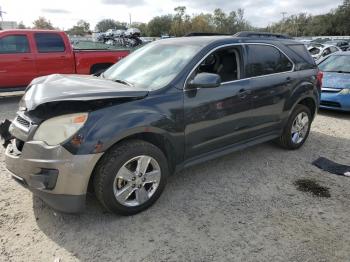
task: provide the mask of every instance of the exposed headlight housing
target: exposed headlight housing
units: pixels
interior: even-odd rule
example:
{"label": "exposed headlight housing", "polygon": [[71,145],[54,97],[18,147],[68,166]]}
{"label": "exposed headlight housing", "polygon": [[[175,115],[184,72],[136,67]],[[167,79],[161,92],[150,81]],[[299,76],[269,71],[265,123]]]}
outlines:
{"label": "exposed headlight housing", "polygon": [[342,89],[340,92],[340,94],[347,95],[349,95],[350,93],[350,88],[344,88],[346,89]]}
{"label": "exposed headlight housing", "polygon": [[88,117],[88,113],[77,113],[73,114],[69,114],[51,118],[43,122],[39,127],[35,133],[33,140],[38,141],[43,141],[50,145],[57,145],[63,142],[72,136],[81,129],[81,128],[85,123]]}

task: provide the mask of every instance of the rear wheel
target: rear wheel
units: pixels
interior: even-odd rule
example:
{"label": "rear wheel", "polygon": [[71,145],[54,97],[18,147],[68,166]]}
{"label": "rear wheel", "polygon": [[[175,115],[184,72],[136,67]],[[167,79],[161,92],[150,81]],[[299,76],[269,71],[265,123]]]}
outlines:
{"label": "rear wheel", "polygon": [[135,214],[144,210],[151,206],[160,196],[165,186],[168,173],[168,168],[167,159],[159,148],[147,142],[138,140],[124,142],[117,146],[107,153],[98,165],[95,172],[94,185],[96,195],[100,202],[109,210],[115,213],[125,215],[130,215]]}
{"label": "rear wheel", "polygon": [[278,140],[278,143],[285,148],[290,149],[297,149],[301,147],[305,142],[309,134],[311,126],[311,113],[309,108],[303,105],[298,104],[295,109],[291,115],[286,125],[282,135]]}

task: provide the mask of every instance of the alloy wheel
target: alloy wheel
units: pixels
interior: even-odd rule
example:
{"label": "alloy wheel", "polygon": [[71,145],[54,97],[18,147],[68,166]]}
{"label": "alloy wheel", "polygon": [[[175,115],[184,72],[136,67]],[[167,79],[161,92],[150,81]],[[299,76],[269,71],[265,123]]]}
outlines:
{"label": "alloy wheel", "polygon": [[143,204],[147,202],[153,195],[156,191],[159,185],[161,177],[161,170],[159,165],[157,161],[153,158],[149,156],[145,155],[141,155],[133,158],[126,162],[119,170],[115,177],[113,185],[113,189],[116,200],[121,204],[125,206],[132,207],[138,206]]}
{"label": "alloy wheel", "polygon": [[302,142],[306,137],[309,127],[309,118],[307,113],[303,112],[300,112],[296,117],[293,122],[291,132],[291,137],[292,141],[294,144],[298,144]]}

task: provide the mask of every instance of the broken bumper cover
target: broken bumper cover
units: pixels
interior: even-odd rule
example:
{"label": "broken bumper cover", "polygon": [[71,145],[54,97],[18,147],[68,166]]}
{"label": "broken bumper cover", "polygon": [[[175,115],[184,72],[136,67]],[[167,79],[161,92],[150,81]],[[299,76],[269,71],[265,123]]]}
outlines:
{"label": "broken bumper cover", "polygon": [[48,146],[46,143],[38,141],[31,141],[24,143],[22,150],[18,150],[15,139],[13,139],[11,144],[8,145],[5,152],[5,159],[6,167],[13,175],[14,179],[38,196],[51,207],[59,211],[70,213],[76,213],[82,211],[85,205],[85,198],[90,177],[94,167],[102,154],[80,155],[73,155],[60,145],[56,146]]}

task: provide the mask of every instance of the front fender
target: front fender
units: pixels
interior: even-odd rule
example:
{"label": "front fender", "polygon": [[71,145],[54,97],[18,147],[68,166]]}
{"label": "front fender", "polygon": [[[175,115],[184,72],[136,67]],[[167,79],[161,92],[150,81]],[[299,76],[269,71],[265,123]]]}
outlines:
{"label": "front fender", "polygon": [[75,136],[80,136],[83,142],[77,145],[73,144],[73,139],[64,146],[74,154],[90,154],[104,152],[108,150],[112,146],[118,142],[130,136],[142,133],[150,133],[162,135],[164,137],[175,147],[181,145],[181,139],[183,139],[183,135],[181,127],[177,126],[176,122],[165,115],[153,110],[142,108],[133,109],[129,108],[117,109],[118,108],[107,108],[90,113],[88,122],[80,132]]}

